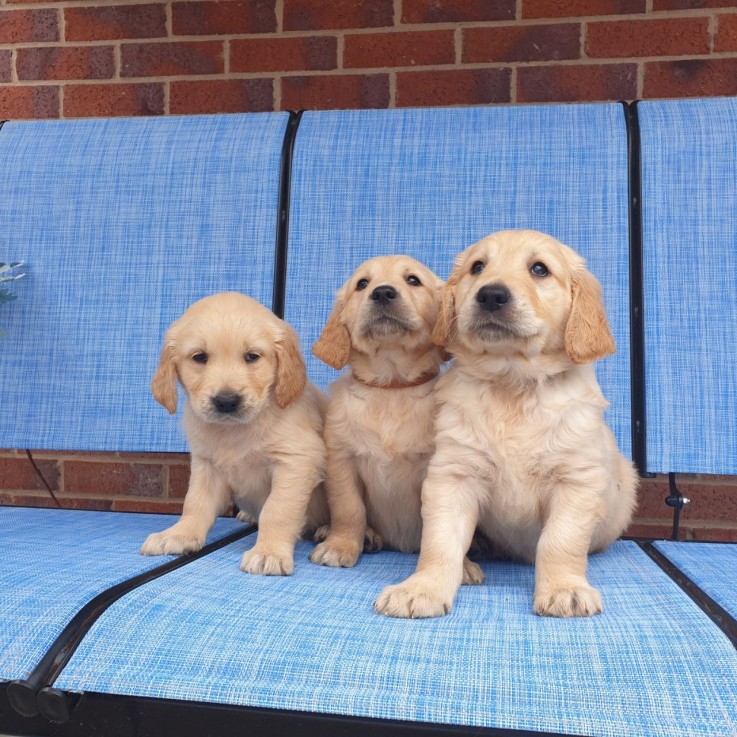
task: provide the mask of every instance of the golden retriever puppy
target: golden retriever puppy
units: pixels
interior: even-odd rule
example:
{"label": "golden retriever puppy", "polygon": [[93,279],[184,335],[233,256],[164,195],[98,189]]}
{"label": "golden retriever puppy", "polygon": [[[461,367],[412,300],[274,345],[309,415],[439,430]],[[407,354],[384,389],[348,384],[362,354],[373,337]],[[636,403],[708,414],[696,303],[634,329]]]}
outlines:
{"label": "golden retriever puppy", "polygon": [[[444,358],[444,350],[430,340],[439,312],[442,281],[424,265],[406,256],[373,257],[361,265],[338,292],[335,306],[312,353],[337,370],[349,364],[351,369],[332,385],[325,430],[328,459],[326,487],[331,519],[329,534],[314,550],[310,560],[323,565],[354,567],[366,542],[368,548],[378,549],[384,544],[397,551],[416,552],[420,548],[422,520],[420,509],[421,488],[434,447],[433,419],[435,408],[433,392]],[[478,566],[466,560],[464,578],[469,582],[480,582],[484,576]],[[463,562],[463,555],[459,561],[459,576]]]}
{"label": "golden retriever puppy", "polygon": [[321,484],[325,472],[326,454],[322,431],[327,398],[306,380],[306,372],[295,331],[258,302],[239,293],[220,293],[195,302],[167,331],[157,370],[150,385],[154,396],[171,414],[177,410],[177,378],[187,394],[183,422],[191,452],[191,475],[181,518],[167,530],[148,536],[140,551],[146,555],[179,554],[199,550],[217,516],[223,513],[233,498],[249,519],[258,519],[258,541],[242,558],[241,569],[253,574],[282,575],[292,574],[294,546],[302,531],[312,531],[328,521],[328,510]]}
{"label": "golden retriever puppy", "polygon": [[534,612],[563,617],[592,615],[602,611],[601,594],[586,581],[587,555],[612,543],[628,525],[635,503],[637,478],[632,466],[620,453],[602,415],[608,405],[595,378],[593,362],[616,350],[607,324],[599,282],[586,270],[584,260],[568,247],[543,233],[522,230],[495,232],[459,255],[444,292],[443,307],[433,338],[456,358],[454,364],[437,384],[436,447],[422,492],[423,537],[417,571],[403,583],[385,589],[374,606],[380,614],[399,617],[434,617],[448,613],[460,584],[460,564],[477,525],[504,553],[535,564]]}

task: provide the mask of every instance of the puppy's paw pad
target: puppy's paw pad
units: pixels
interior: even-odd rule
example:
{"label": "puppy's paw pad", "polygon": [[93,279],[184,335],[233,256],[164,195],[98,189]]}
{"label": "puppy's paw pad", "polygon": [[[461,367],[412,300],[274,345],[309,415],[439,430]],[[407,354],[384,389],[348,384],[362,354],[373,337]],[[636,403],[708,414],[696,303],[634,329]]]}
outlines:
{"label": "puppy's paw pad", "polygon": [[477,585],[482,583],[485,579],[485,574],[479,565],[465,557],[463,565],[463,574],[462,583],[465,585]]}
{"label": "puppy's paw pad", "polygon": [[294,567],[292,556],[259,551],[254,548],[243,555],[240,566],[241,570],[250,574],[279,576],[292,574]]}
{"label": "puppy's paw pad", "polygon": [[150,556],[161,555],[179,555],[198,551],[202,548],[204,541],[192,536],[172,534],[165,532],[153,533],[145,540],[140,550],[141,554]]}
{"label": "puppy's paw pad", "polygon": [[428,591],[417,587],[400,584],[401,585],[387,587],[376,600],[374,608],[376,612],[384,616],[402,618],[422,618],[439,617],[447,615],[451,608],[452,602],[446,601],[432,591]]}
{"label": "puppy's paw pad", "polygon": [[368,526],[364,535],[363,552],[368,553],[375,553],[383,550],[384,544],[382,537],[377,532]]}
{"label": "puppy's paw pad", "polygon": [[564,587],[535,594],[534,603],[534,609],[536,613],[543,616],[566,617],[586,617],[598,614],[603,611],[603,605],[600,593],[592,586],[576,586]]}
{"label": "puppy's paw pad", "polygon": [[314,563],[332,567],[354,567],[360,555],[360,550],[351,544],[335,542],[328,540],[318,545],[313,551],[310,556],[310,560]]}

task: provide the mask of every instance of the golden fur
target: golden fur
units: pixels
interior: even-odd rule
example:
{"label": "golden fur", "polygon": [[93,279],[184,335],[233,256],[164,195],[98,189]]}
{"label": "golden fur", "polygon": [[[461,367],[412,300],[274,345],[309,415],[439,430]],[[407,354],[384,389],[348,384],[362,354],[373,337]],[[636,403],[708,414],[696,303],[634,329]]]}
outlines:
{"label": "golden fur", "polygon": [[[325,430],[328,459],[326,486],[332,522],[327,538],[312,551],[311,561],[325,565],[351,567],[358,561],[366,537],[371,548],[386,546],[405,552],[419,551],[421,536],[420,492],[434,445],[433,420],[435,405],[432,392],[444,357],[444,349],[433,344],[431,337],[438,315],[442,281],[424,265],[406,256],[375,257],[363,263],[337,293],[336,304],[312,353],[338,370],[349,364],[351,369],[332,385]],[[466,560],[463,580],[476,583],[483,579],[480,568]],[[393,296],[381,299],[388,289]]]}
{"label": "golden fur", "polygon": [[217,516],[223,513],[233,498],[248,518],[258,520],[259,531],[255,546],[244,554],[240,567],[251,574],[286,575],[292,573],[294,546],[303,529],[314,530],[329,519],[321,483],[327,458],[322,433],[326,398],[308,381],[295,330],[257,302],[239,293],[220,293],[195,302],[167,331],[158,367],[150,386],[155,398],[172,414],[177,408],[177,378],[187,394],[183,421],[191,452],[191,475],[181,518],[169,529],[149,536],[140,550],[145,555],[178,554],[199,550]]}
{"label": "golden fur", "polygon": [[433,337],[455,357],[455,363],[437,384],[436,447],[422,492],[423,535],[417,571],[403,583],[385,589],[376,602],[376,611],[391,617],[439,617],[449,611],[460,584],[459,563],[468,548],[476,524],[505,553],[535,564],[534,611],[545,616],[588,616],[602,611],[601,597],[586,579],[587,555],[610,544],[627,528],[635,502],[637,479],[632,465],[621,455],[603,417],[607,404],[596,380],[592,363],[615,350],[606,320],[600,285],[585,268],[585,261],[571,249],[547,235],[533,231],[503,231],[487,237],[460,254],[445,289],[442,312]]}

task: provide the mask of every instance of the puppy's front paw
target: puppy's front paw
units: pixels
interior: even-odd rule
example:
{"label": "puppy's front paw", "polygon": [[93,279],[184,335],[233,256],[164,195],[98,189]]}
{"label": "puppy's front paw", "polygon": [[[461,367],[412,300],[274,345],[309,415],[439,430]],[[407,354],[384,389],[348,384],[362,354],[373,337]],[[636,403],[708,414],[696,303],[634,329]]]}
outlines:
{"label": "puppy's front paw", "polygon": [[431,588],[407,581],[401,584],[385,588],[376,601],[374,607],[376,612],[385,616],[403,618],[421,618],[440,617],[448,614],[452,605],[452,600],[447,600]]}
{"label": "puppy's front paw", "polygon": [[463,563],[463,574],[462,583],[465,585],[477,585],[483,583],[485,575],[480,566],[466,557]]}
{"label": "puppy's front paw", "polygon": [[193,536],[187,535],[175,534],[166,531],[158,533],[152,533],[145,541],[140,550],[141,554],[150,556],[159,555],[177,555],[199,551],[202,547],[205,541]]}
{"label": "puppy's front paw", "polygon": [[242,571],[252,574],[277,576],[282,575],[291,575],[294,569],[293,556],[268,551],[260,550],[256,546],[245,553],[242,558],[240,567]]}
{"label": "puppy's front paw", "polygon": [[600,614],[604,609],[599,591],[588,585],[572,585],[572,586],[536,591],[534,598],[534,611],[538,614],[544,616],[567,617],[585,617]]}
{"label": "puppy's front paw", "polygon": [[319,543],[310,555],[310,560],[314,563],[327,566],[336,567],[354,567],[360,555],[360,548],[350,541],[340,540],[328,538],[325,542]]}

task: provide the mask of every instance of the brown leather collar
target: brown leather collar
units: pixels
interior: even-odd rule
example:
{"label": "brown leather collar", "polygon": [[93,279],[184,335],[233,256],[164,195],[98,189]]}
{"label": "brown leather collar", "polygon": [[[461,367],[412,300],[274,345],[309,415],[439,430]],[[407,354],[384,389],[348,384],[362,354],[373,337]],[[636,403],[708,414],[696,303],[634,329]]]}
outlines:
{"label": "brown leather collar", "polygon": [[387,384],[383,384],[373,381],[367,381],[360,378],[353,373],[353,378],[360,383],[369,387],[383,389],[401,389],[410,388],[422,385],[436,378],[439,374],[439,370],[435,369],[423,374],[416,379],[410,382],[394,381]]}

